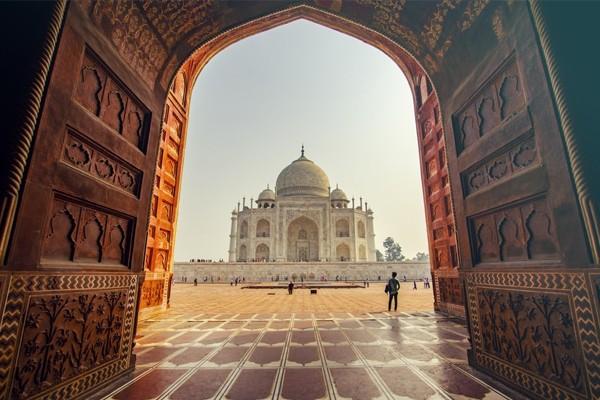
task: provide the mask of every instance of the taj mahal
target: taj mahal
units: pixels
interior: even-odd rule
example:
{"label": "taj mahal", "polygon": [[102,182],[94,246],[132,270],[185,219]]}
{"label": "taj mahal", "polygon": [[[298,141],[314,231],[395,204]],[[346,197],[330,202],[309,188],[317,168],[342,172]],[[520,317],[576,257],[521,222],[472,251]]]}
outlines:
{"label": "taj mahal", "polygon": [[229,254],[229,262],[265,261],[274,262],[331,262],[335,261],[362,262],[376,262],[375,236],[373,225],[373,212],[361,197],[357,206],[354,198],[350,201],[342,189],[338,187],[332,190],[326,173],[314,162],[304,156],[304,145],[300,157],[283,169],[277,177],[275,191],[268,187],[260,193],[257,200],[251,199],[248,207],[245,200],[232,211]]}

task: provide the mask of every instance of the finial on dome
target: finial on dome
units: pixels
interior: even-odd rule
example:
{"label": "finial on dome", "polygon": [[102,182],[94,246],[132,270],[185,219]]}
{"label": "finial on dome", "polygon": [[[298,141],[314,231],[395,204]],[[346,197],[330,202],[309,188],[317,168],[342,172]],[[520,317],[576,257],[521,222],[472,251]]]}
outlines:
{"label": "finial on dome", "polygon": [[304,146],[302,143],[301,153],[301,157],[304,157]]}
{"label": "finial on dome", "polygon": [[269,189],[269,184],[267,184],[267,189]]}
{"label": "finial on dome", "polygon": [[336,189],[339,189],[337,182],[336,184]]}

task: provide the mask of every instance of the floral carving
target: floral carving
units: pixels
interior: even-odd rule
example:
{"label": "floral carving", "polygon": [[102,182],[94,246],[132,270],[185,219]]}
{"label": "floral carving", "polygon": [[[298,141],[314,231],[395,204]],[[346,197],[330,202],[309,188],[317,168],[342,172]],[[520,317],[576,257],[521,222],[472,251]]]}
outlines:
{"label": "floral carving", "polygon": [[479,289],[477,293],[484,351],[539,375],[580,392],[584,391],[583,370],[581,355],[576,344],[576,334],[571,310],[565,296],[554,294],[533,294],[495,289]]}
{"label": "floral carving", "polygon": [[107,179],[112,177],[114,173],[114,167],[112,163],[108,160],[104,158],[100,158],[102,159],[97,160],[94,166],[94,170],[95,170],[98,176],[104,179]]}
{"label": "floral carving", "polygon": [[65,153],[68,159],[74,164],[81,167],[86,166],[89,162],[91,158],[90,152],[81,142],[72,141],[66,146]]}
{"label": "floral carving", "polygon": [[462,289],[459,278],[451,277],[452,278],[444,277],[438,277],[438,284],[440,296],[440,300],[445,303],[450,303],[454,304],[463,305],[464,301],[462,294]]}
{"label": "floral carving", "polygon": [[149,307],[158,306],[162,304],[163,293],[164,287],[164,280],[162,279],[158,280],[154,279],[152,280],[145,280],[142,286],[142,292],[140,301],[140,305],[142,308]]}
{"label": "floral carving", "polygon": [[519,168],[524,168],[530,165],[535,159],[536,155],[536,151],[535,144],[532,140],[528,142],[523,144],[515,151],[513,155],[512,160],[513,165]]}
{"label": "floral carving", "polygon": [[466,185],[466,191],[470,194],[475,192],[487,186],[507,179],[524,169],[534,165],[537,158],[537,152],[534,137],[529,137],[528,139],[522,140],[513,145],[498,156],[478,166],[463,173]]}
{"label": "floral carving", "polygon": [[37,296],[32,299],[24,320],[25,327],[22,340],[23,349],[17,361],[12,392],[13,398],[28,398],[52,385],[57,385],[88,370],[117,359],[120,355],[124,311],[126,307],[127,292],[121,290],[95,293]]}
{"label": "floral carving", "polygon": [[132,188],[135,182],[135,178],[129,171],[125,170],[121,170],[117,178],[117,181],[122,188],[128,190]]}
{"label": "floral carving", "polygon": [[84,135],[74,132],[69,129],[67,134],[69,138],[66,143],[64,150],[64,159],[85,173],[100,177],[106,182],[115,187],[133,194],[137,195],[138,187],[137,182],[140,180],[141,172],[137,171],[131,167],[125,166],[124,162],[120,161],[106,150],[95,144],[88,139],[84,139]]}
{"label": "floral carving", "polygon": [[471,0],[468,4],[463,14],[463,18],[457,23],[461,31],[465,31],[469,29],[477,18],[490,2],[490,0]]}
{"label": "floral carving", "polygon": [[481,171],[477,170],[471,174],[468,180],[468,183],[470,187],[474,191],[485,185],[486,182],[484,174]]}
{"label": "floral carving", "polygon": [[488,168],[488,174],[491,180],[496,180],[500,179],[505,176],[508,171],[508,167],[505,161],[501,159],[494,161]]}

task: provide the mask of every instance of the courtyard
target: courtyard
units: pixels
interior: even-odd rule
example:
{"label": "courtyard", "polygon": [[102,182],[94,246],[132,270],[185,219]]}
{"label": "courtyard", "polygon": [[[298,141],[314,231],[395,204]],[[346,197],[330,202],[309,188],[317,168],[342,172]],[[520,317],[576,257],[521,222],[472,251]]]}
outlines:
{"label": "courtyard", "polygon": [[432,289],[424,289],[421,282],[415,291],[412,283],[401,283],[398,312],[387,312],[384,283],[371,283],[369,288],[335,289],[318,289],[316,296],[307,289],[298,289],[290,296],[285,289],[245,289],[227,284],[202,285],[176,284],[173,288],[170,308],[139,322],[135,351],[137,362],[133,378],[114,385],[96,398],[127,400],[158,399],[376,399],[492,399],[515,398],[502,393],[494,381],[473,370],[467,363],[468,334],[462,322],[432,312]]}

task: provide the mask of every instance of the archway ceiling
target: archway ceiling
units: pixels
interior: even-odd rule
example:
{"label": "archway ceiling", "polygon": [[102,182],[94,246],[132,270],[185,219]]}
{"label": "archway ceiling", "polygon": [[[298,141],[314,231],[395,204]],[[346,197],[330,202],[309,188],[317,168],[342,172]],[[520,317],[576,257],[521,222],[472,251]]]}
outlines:
{"label": "archway ceiling", "polygon": [[354,0],[254,1],[185,0],[175,1],[151,0],[139,1],[113,0],[87,1],[83,5],[93,21],[106,35],[121,55],[149,86],[153,88],[157,85],[164,89],[174,70],[197,48],[219,34],[244,23],[276,12],[300,6],[316,8],[357,22],[384,34],[405,48],[417,58],[429,72],[435,72],[440,61],[451,46],[456,35],[469,29],[491,0],[443,0],[439,2],[412,0]]}

